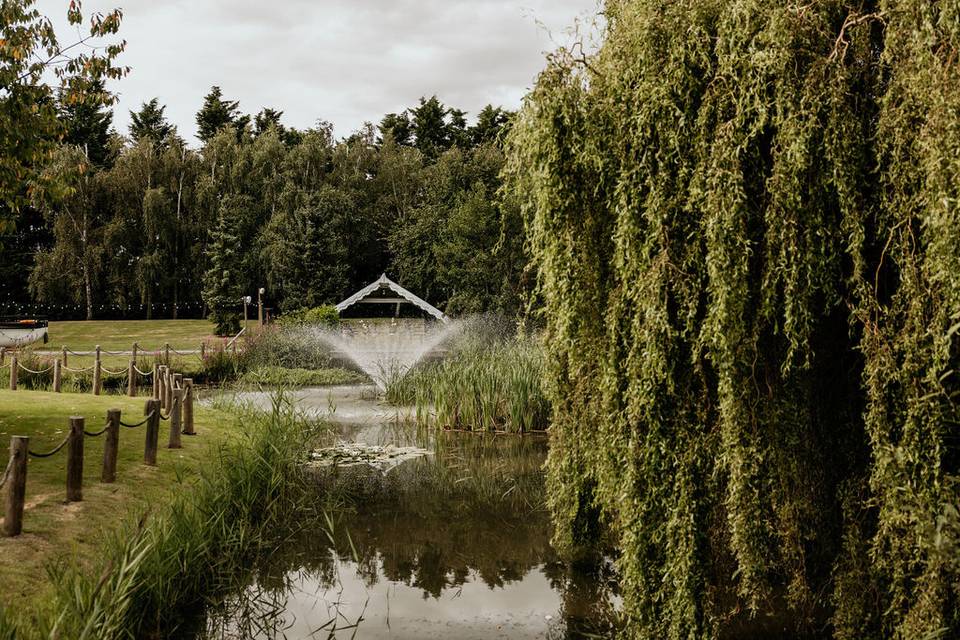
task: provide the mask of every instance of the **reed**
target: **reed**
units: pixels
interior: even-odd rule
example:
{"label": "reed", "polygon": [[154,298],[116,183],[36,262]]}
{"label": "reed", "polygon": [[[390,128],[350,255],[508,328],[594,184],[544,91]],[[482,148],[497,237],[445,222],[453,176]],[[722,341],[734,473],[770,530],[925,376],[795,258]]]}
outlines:
{"label": "reed", "polygon": [[466,331],[451,346],[451,353],[443,360],[424,363],[407,372],[385,372],[387,384],[386,397],[392,404],[416,406],[418,421],[430,421],[449,429],[504,431],[519,433],[546,429],[549,423],[550,407],[543,387],[544,367],[542,349],[536,337],[494,335]]}
{"label": "reed", "polygon": [[[222,594],[252,557],[277,543],[294,524],[305,520],[288,516],[307,513],[304,484],[299,481],[305,450],[320,428],[302,418],[284,393],[275,394],[271,412],[241,411],[243,437],[223,447],[197,482],[183,484],[181,496],[160,512],[142,514],[122,530],[105,535],[100,563],[91,567],[67,560],[49,567],[54,594],[48,607],[18,624],[18,638],[56,637],[67,640],[170,636],[203,605]],[[0,633],[14,624],[0,612]]]}

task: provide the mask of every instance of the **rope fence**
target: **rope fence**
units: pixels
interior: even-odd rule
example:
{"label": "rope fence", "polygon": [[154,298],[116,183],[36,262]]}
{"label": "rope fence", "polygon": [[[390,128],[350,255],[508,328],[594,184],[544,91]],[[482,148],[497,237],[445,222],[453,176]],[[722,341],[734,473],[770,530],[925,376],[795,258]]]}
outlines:
{"label": "rope fence", "polygon": [[156,411],[152,411],[146,415],[142,421],[135,423],[126,423],[121,420],[119,424],[123,427],[128,428],[138,428],[146,423],[155,416]]}
{"label": "rope fence", "polygon": [[[206,343],[202,343],[199,350],[178,350],[166,343],[162,350],[148,351],[142,349],[135,342],[130,351],[118,351],[104,350],[98,344],[92,352],[78,351],[63,346],[59,351],[33,351],[32,356],[54,356],[53,362],[49,366],[33,369],[19,360],[22,352],[0,348],[0,368],[9,368],[9,390],[17,390],[19,381],[19,372],[24,372],[33,376],[45,376],[52,373],[52,391],[61,393],[64,373],[77,374],[92,374],[91,392],[95,395],[100,395],[103,388],[104,376],[108,376],[117,384],[116,380],[125,381],[128,396],[136,398],[142,378],[152,385],[154,397],[164,397],[172,395],[165,391],[163,396],[158,395],[163,383],[158,378],[158,369],[170,369],[171,354],[178,356],[199,355],[203,362],[206,354]],[[114,370],[104,366],[101,358],[105,355],[130,355],[127,368]],[[85,367],[68,365],[69,356],[94,356],[93,364]],[[154,364],[152,369],[141,369],[138,365],[138,358],[155,356],[159,361]],[[224,352],[232,347],[232,354],[237,354],[237,339],[243,334],[243,330],[222,346]],[[28,379],[30,386],[36,386],[37,380]],[[170,406],[170,402],[164,402],[165,410]],[[169,420],[169,414],[162,419]]]}
{"label": "rope fence", "polygon": [[[10,457],[0,480],[0,488],[6,495],[2,535],[9,537],[19,536],[23,529],[28,459],[49,459],[66,449],[66,490],[67,502],[82,501],[84,450],[84,439],[105,436],[100,483],[113,483],[116,479],[120,434],[120,427],[135,429],[145,425],[143,465],[156,466],[160,425],[161,419],[170,422],[167,449],[182,449],[181,435],[195,435],[193,380],[173,372],[168,366],[157,365],[151,373],[154,379],[153,395],[146,401],[143,419],[138,422],[123,422],[120,409],[108,409],[104,427],[96,431],[86,430],[84,417],[73,416],[68,419],[69,430],[64,439],[51,450],[39,452],[30,449],[28,436],[11,436]],[[57,374],[61,368],[59,360],[55,363],[54,370]]]}
{"label": "rope fence", "polygon": [[3,488],[10,474],[10,472],[13,466],[13,459],[11,458],[8,463],[3,473],[0,477],[0,491]]}
{"label": "rope fence", "polygon": [[31,374],[38,375],[43,375],[53,370],[54,366],[55,365],[51,365],[45,369],[41,370],[33,370],[28,368],[18,361],[17,364],[21,370],[25,371]]}
{"label": "rope fence", "polygon": [[95,366],[92,366],[84,368],[72,368],[65,365],[61,365],[62,370],[75,373],[83,373],[89,371],[93,371],[95,368]]}
{"label": "rope fence", "polygon": [[99,431],[93,432],[84,430],[84,435],[88,437],[98,437],[102,435],[108,431],[111,427],[111,423],[109,419],[108,419],[103,429]]}
{"label": "rope fence", "polygon": [[70,439],[69,434],[61,443],[56,446],[51,450],[45,453],[38,453],[28,449],[28,454],[32,457],[41,459],[51,457],[56,454],[66,446]]}

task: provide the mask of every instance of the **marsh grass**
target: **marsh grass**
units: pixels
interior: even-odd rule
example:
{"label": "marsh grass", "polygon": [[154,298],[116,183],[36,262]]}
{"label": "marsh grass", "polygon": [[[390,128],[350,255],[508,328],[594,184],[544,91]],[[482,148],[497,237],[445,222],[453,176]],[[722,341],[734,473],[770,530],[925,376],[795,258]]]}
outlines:
{"label": "marsh grass", "polygon": [[542,349],[536,337],[522,335],[516,336],[496,328],[497,324],[477,320],[450,343],[448,356],[441,360],[422,363],[409,371],[385,371],[386,399],[396,405],[415,406],[418,420],[434,422],[443,428],[452,429],[513,432],[518,433],[545,430],[549,423],[550,407],[543,388],[544,368]]}
{"label": "marsh grass", "polygon": [[[252,557],[278,543],[294,527],[309,520],[303,516],[311,512],[299,480],[306,447],[323,427],[302,418],[284,393],[276,393],[269,413],[238,409],[237,419],[243,422],[242,436],[224,446],[196,480],[183,486],[181,495],[155,512],[143,512],[115,532],[104,535],[100,560],[89,566],[67,559],[52,565],[48,571],[55,590],[48,604],[30,622],[17,624],[18,638],[58,637],[65,640],[127,638],[171,634],[205,604],[227,590]],[[15,627],[8,614],[0,614],[0,634]],[[289,517],[296,511],[300,518]]]}
{"label": "marsh grass", "polygon": [[239,380],[243,384],[273,386],[281,385],[302,386],[318,386],[352,384],[367,382],[366,376],[351,370],[339,368],[305,369],[294,369],[272,366],[260,366],[244,373]]}

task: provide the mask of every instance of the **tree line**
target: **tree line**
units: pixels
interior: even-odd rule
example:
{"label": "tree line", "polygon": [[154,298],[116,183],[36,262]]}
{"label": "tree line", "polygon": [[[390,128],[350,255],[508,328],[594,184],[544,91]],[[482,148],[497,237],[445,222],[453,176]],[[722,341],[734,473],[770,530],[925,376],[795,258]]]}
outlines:
{"label": "tree line", "polygon": [[[521,222],[516,201],[501,192],[502,144],[513,114],[490,104],[469,125],[465,111],[447,106],[435,96],[338,140],[323,120],[307,130],[284,126],[281,111],[267,107],[250,116],[213,86],[196,115],[200,149],[190,148],[165,116],[165,106],[153,98],[131,114],[126,136],[115,131],[110,100],[73,102],[51,96],[62,132],[36,179],[51,186],[44,198],[30,198],[8,216],[13,222],[0,242],[0,273],[7,285],[0,306],[7,313],[36,309],[54,317],[179,317],[211,314],[224,332],[235,326],[242,298],[264,286],[268,303],[282,311],[335,302],[385,273],[449,313],[517,309],[525,283]],[[101,79],[91,93],[105,94]]]}

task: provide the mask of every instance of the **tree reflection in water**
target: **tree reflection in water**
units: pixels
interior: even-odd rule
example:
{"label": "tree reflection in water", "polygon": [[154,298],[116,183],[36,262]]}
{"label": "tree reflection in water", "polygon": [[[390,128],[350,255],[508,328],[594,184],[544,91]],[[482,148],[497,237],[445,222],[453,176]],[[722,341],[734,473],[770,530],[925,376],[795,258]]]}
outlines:
{"label": "tree reflection in water", "polygon": [[562,562],[550,545],[550,519],[546,507],[542,468],[546,453],[545,438],[443,434],[432,444],[437,454],[407,462],[385,474],[368,468],[322,469],[315,471],[316,494],[326,513],[336,513],[321,530],[302,531],[269,557],[260,560],[245,585],[207,616],[203,638],[270,637],[344,637],[425,637],[441,632],[458,636],[579,637],[610,634],[618,597],[612,561],[598,549],[592,558],[573,566]]}

